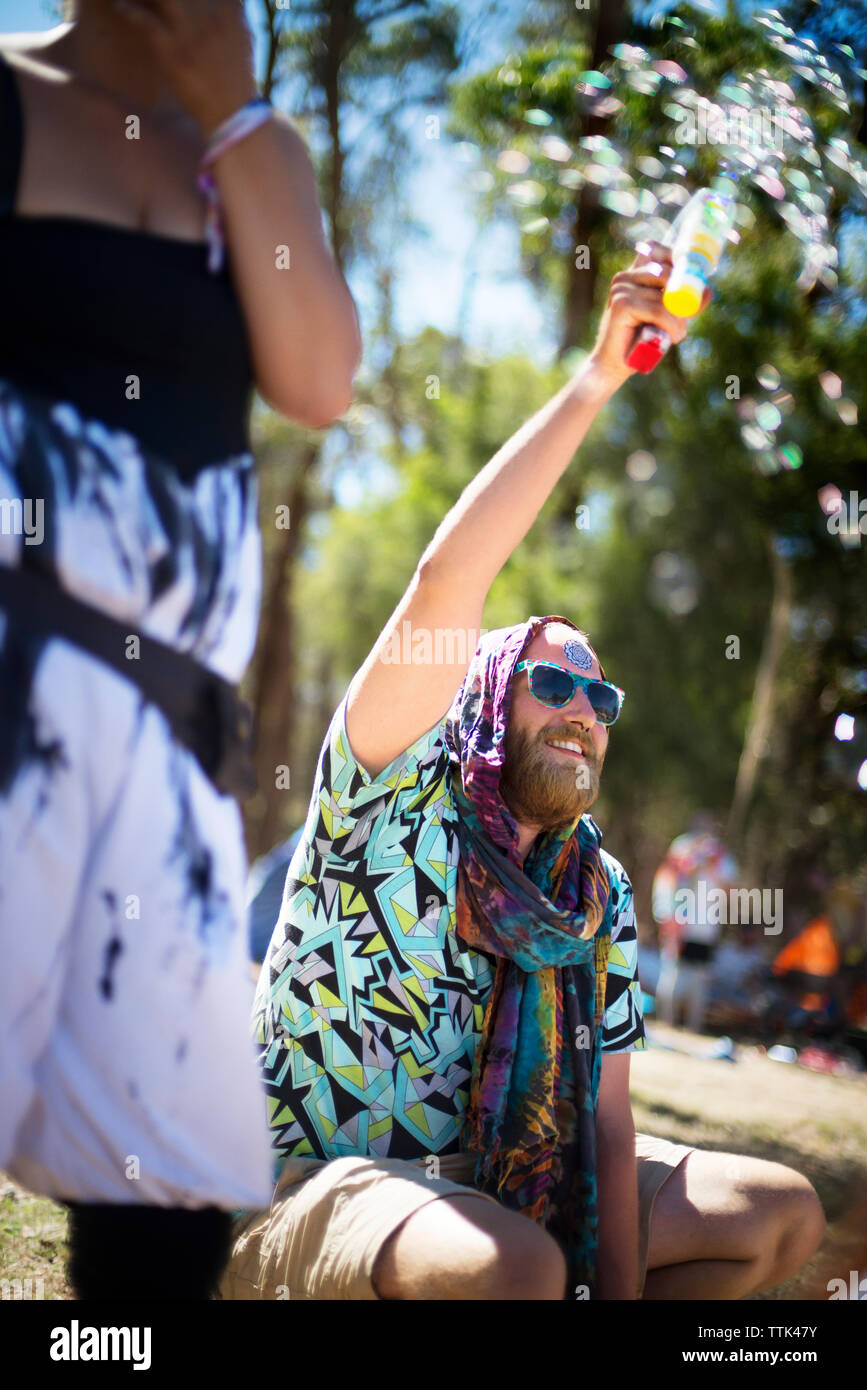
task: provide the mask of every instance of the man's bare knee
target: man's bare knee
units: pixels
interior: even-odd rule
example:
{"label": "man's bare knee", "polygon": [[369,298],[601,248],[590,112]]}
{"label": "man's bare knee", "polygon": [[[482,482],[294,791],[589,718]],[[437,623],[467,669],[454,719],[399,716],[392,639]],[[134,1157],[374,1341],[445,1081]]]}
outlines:
{"label": "man's bare knee", "polygon": [[743,1225],[744,1256],[754,1260],[757,1277],[756,1289],[764,1290],[775,1287],[796,1273],[818,1249],[824,1239],[826,1224],[823,1208],[814,1188],[807,1178],[788,1166],[766,1160],[751,1160],[741,1189],[749,1207]]}
{"label": "man's bare knee", "polygon": [[556,1242],[535,1222],[503,1207],[463,1194],[433,1201],[411,1215],[380,1249],[372,1273],[374,1290],[381,1299],[416,1300],[452,1299],[465,1300],[561,1300],[565,1295],[566,1262]]}
{"label": "man's bare knee", "polygon": [[824,1238],[826,1230],[826,1218],[816,1191],[805,1177],[792,1171],[790,1180],[784,1189],[777,1231],[776,1264],[774,1272],[779,1281],[789,1277],[799,1270],[818,1249]]}

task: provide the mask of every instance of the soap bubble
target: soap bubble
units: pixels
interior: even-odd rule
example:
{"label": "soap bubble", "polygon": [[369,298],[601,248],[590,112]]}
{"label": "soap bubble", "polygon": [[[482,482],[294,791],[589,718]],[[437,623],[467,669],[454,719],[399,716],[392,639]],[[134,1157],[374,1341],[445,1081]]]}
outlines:
{"label": "soap bubble", "polygon": [[842,383],[840,377],[831,371],[827,371],[819,375],[819,381],[822,388],[827,397],[832,400],[838,400],[842,393]]}
{"label": "soap bubble", "polygon": [[652,71],[631,69],[625,73],[625,81],[632,89],[640,93],[649,95],[656,92],[663,80],[661,75]]}
{"label": "soap bubble", "polygon": [[840,512],[843,507],[843,498],[839,487],[833,484],[828,484],[819,490],[817,495],[821,509],[827,516]]}
{"label": "soap bubble", "polygon": [[645,508],[650,515],[656,517],[668,516],[675,506],[675,498],[670,489],[661,485],[653,485],[644,492],[644,502]]}
{"label": "soap bubble", "polygon": [[782,416],[777,407],[769,402],[762,404],[757,408],[755,418],[757,425],[768,433],[772,433],[777,430],[782,422]]}
{"label": "soap bubble", "polygon": [[531,206],[540,202],[544,199],[546,191],[542,184],[533,180],[527,180],[520,183],[510,185],[507,191],[510,197],[521,206]]}
{"label": "soap bubble", "polygon": [[775,176],[760,173],[755,176],[754,183],[776,200],[785,198],[785,189],[780,179]]}
{"label": "soap bubble", "polygon": [[853,716],[845,713],[840,713],[835,721],[834,736],[839,741],[850,741],[854,739],[855,733],[855,720]]}
{"label": "soap bubble", "polygon": [[530,167],[530,159],[525,153],[514,149],[510,149],[500,152],[497,158],[497,167],[503,172],[520,175],[525,173]]}
{"label": "soap bubble", "polygon": [[782,176],[789,181],[796,190],[805,191],[809,190],[810,185],[809,180],[803,171],[795,169],[785,169]]}
{"label": "soap bubble", "polygon": [[639,64],[648,60],[649,56],[647,50],[641,47],[624,43],[619,43],[611,50],[614,56],[624,65]]}
{"label": "soap bubble", "polygon": [[561,162],[570,158],[572,154],[572,149],[566,142],[553,135],[545,135],[540,142],[540,147],[543,153],[550,159]]}
{"label": "soap bubble", "polygon": [[780,385],[780,374],[774,366],[769,364],[764,364],[759,370],[757,374],[757,379],[760,385],[767,390],[774,390]]}
{"label": "soap bubble", "polygon": [[675,83],[683,83],[688,80],[688,76],[684,69],[677,63],[669,60],[659,60],[652,63],[652,68],[664,78]]}
{"label": "soap bubble", "polygon": [[779,458],[779,451],[763,450],[753,454],[753,464],[756,471],[765,476],[773,476],[781,472],[781,464]]}
{"label": "soap bubble", "polygon": [[686,615],[694,609],[698,602],[698,576],[696,568],[690,560],[673,551],[664,551],[657,554],[652,562],[649,586],[651,596],[656,604],[677,616]]}
{"label": "soap bubble", "polygon": [[640,156],[635,161],[637,169],[643,174],[650,178],[659,179],[663,177],[665,173],[665,166],[656,158],[644,156]]}
{"label": "soap bubble", "polygon": [[756,425],[749,424],[741,427],[741,435],[746,445],[753,450],[762,450],[767,448],[771,442],[770,438],[764,430]]}
{"label": "soap bubble", "polygon": [[656,460],[652,453],[645,450],[636,450],[628,456],[625,467],[627,475],[634,481],[645,482],[653,476],[657,469]]}
{"label": "soap bubble", "polygon": [[634,193],[624,190],[605,190],[600,195],[599,201],[604,206],[626,217],[634,217],[639,210],[639,201]]}
{"label": "soap bubble", "polygon": [[803,455],[799,446],[793,443],[789,443],[777,449],[776,453],[782,465],[786,468],[794,470],[801,468],[803,461]]}
{"label": "soap bubble", "polygon": [[578,75],[578,82],[584,86],[600,89],[609,89],[611,86],[611,80],[599,71],[590,70],[583,72]]}

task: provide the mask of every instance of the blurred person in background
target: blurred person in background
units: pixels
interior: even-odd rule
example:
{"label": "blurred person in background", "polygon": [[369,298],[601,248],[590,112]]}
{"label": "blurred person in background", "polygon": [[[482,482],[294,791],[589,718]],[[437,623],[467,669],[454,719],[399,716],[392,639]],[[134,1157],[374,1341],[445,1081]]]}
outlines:
{"label": "blurred person in background", "polygon": [[302,835],[303,826],[297,828],[286,840],[261,857],[251,866],[247,883],[247,907],[249,918],[248,936],[250,961],[260,965],[264,957],[279,915],[287,874],[291,861]]}
{"label": "blurred person in background", "polygon": [[660,967],[657,989],[658,1016],[673,1026],[682,1012],[686,1028],[699,1033],[704,1025],[714,960],[722,929],[719,913],[702,911],[712,889],[720,889],[727,893],[737,878],[737,864],[717,833],[713,817],[704,811],[694,817],[687,832],[674,840],[655,876],[652,889],[652,910],[659,927]]}
{"label": "blurred person in background", "polygon": [[760,1021],[761,987],[770,970],[768,957],[762,945],[761,927],[748,923],[729,926],[723,930],[713,962],[706,1011],[707,1020],[714,1027],[750,1026]]}

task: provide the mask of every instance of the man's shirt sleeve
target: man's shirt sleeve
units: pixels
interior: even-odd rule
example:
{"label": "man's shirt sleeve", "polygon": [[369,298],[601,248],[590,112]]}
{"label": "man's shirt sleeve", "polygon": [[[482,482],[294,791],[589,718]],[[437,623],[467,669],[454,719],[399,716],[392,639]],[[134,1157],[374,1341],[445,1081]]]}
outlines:
{"label": "man's shirt sleeve", "polygon": [[379,805],[396,792],[406,792],[419,782],[423,767],[429,777],[432,760],[446,761],[442,740],[442,721],[420,736],[374,777],[356,761],[346,730],[346,695],[333,715],[322,748],[311,801],[311,811],[318,802],[319,828],[331,841],[338,838],[342,821],[347,817],[367,819],[370,812],[375,816]]}
{"label": "man's shirt sleeve", "polygon": [[632,885],[622,866],[610,856],[606,856],[612,875],[612,892],[616,895],[615,918],[612,928],[603,1019],[602,1053],[615,1053],[647,1049],[642,1009],[642,993],[638,977],[638,944]]}

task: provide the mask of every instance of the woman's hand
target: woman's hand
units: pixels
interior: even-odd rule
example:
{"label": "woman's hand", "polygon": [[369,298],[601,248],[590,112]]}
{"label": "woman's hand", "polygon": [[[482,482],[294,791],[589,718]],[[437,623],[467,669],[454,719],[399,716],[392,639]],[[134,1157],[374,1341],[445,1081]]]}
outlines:
{"label": "woman's hand", "polygon": [[180,102],[197,122],[206,140],[225,119],[259,95],[253,68],[251,35],[245,20],[243,0],[114,0],[115,11],[137,28],[148,45]]}
{"label": "woman's hand", "polygon": [[[664,329],[673,343],[680,343],[687,333],[690,320],[673,315],[663,307],[663,293],[672,268],[671,249],[659,243],[649,243],[648,254],[638,253],[629,269],[618,273],[612,279],[607,302],[590,360],[596,375],[604,378],[615,390],[635,372],[626,362],[637,331],[641,325],[649,323]],[[702,310],[710,300],[712,292],[708,286],[703,294]]]}

